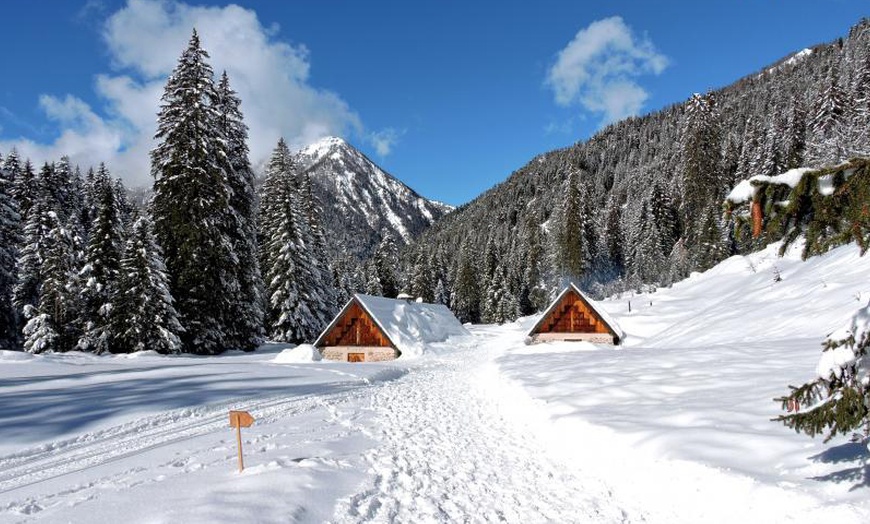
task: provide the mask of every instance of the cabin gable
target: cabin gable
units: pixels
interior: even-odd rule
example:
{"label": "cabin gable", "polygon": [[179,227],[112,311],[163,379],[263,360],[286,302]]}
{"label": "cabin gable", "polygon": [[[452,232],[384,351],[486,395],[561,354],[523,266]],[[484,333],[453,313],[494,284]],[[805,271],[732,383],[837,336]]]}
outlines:
{"label": "cabin gable", "polygon": [[366,362],[390,360],[397,358],[400,353],[375,320],[355,297],[345,307],[315,342],[315,346],[319,349],[323,357],[329,360],[335,360],[351,362]]}
{"label": "cabin gable", "polygon": [[541,318],[528,334],[532,342],[551,340],[582,340],[598,343],[606,343],[619,344],[622,335],[620,330],[585,297],[575,286],[571,285],[562,292],[544,313]]}

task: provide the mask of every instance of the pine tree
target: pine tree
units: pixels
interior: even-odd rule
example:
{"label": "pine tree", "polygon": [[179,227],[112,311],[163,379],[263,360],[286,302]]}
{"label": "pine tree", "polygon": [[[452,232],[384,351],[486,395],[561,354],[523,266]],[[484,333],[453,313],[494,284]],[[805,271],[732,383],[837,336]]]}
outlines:
{"label": "pine tree", "polygon": [[74,348],[80,335],[80,326],[76,321],[79,311],[78,299],[80,287],[76,281],[82,262],[81,240],[74,228],[69,224],[61,224],[56,213],[48,210],[45,214],[44,224],[49,230],[43,242],[43,250],[41,274],[41,282],[38,288],[38,309],[29,303],[24,306],[25,314],[29,320],[24,328],[25,348],[32,352],[55,351],[68,351]]}
{"label": "pine tree", "polygon": [[778,145],[778,133],[774,125],[770,125],[767,129],[762,146],[759,151],[758,170],[755,174],[769,176],[774,176],[784,171],[784,163],[779,156]]}
{"label": "pine tree", "polygon": [[445,284],[443,280],[439,278],[435,286],[433,303],[442,305],[449,306],[450,302],[450,295]]}
{"label": "pine tree", "polygon": [[412,270],[410,282],[410,294],[415,297],[419,297],[428,303],[433,303],[435,294],[434,289],[435,285],[432,280],[434,275],[429,260],[424,251],[421,250],[416,256]]}
{"label": "pine tree", "polygon": [[588,267],[589,260],[586,246],[587,240],[584,236],[585,227],[579,178],[577,171],[572,169],[567,180],[563,194],[559,231],[557,238],[557,249],[560,272],[563,279],[578,281],[583,277]]}
{"label": "pine tree", "polygon": [[506,322],[515,320],[518,315],[518,305],[514,297],[510,293],[506,286],[507,272],[503,265],[499,265],[496,269],[492,277],[489,281],[484,299],[482,317],[482,322],[489,323],[503,324]]}
{"label": "pine tree", "polygon": [[399,284],[396,269],[398,266],[398,252],[394,237],[390,232],[386,232],[383,236],[381,241],[373,256],[374,269],[381,287],[383,296],[390,298],[395,298],[399,293]]}
{"label": "pine tree", "polygon": [[870,133],[866,130],[870,129],[870,45],[867,37],[864,37],[864,45],[860,47],[856,57],[856,64],[851,87],[851,95],[853,106],[851,121],[852,130],[849,151],[850,156],[870,156]]}
{"label": "pine tree", "polygon": [[303,231],[303,237],[308,257],[311,261],[311,280],[308,286],[309,307],[314,317],[315,332],[319,333],[329,322],[337,312],[336,304],[338,304],[337,293],[332,278],[332,271],[326,251],[326,242],[320,220],[322,208],[313,187],[309,172],[304,172],[297,175],[298,179],[300,204],[304,210]]}
{"label": "pine tree", "polygon": [[700,228],[698,236],[699,242],[698,250],[696,252],[694,267],[701,271],[705,271],[726,258],[729,254],[719,217],[715,210],[711,210],[705,216],[703,220],[700,224]]}
{"label": "pine tree", "polygon": [[688,233],[687,246],[691,251],[699,247],[698,228],[696,223],[697,217],[703,217],[712,208],[718,208],[724,185],[719,169],[721,164],[720,160],[721,128],[720,117],[714,95],[710,93],[704,95],[694,94],[686,106],[686,113],[682,129],[681,150],[683,160],[682,183],[683,190],[682,199],[682,216]]}
{"label": "pine tree", "polygon": [[17,248],[20,242],[21,220],[12,191],[14,181],[15,165],[9,161],[10,155],[4,164],[4,169],[0,169],[0,349],[19,349],[20,343],[18,335],[18,315],[13,303],[13,292],[16,276],[16,270]]}
{"label": "pine tree", "polygon": [[178,353],[182,346],[178,335],[182,331],[169,289],[169,283],[159,246],[151,230],[150,220],[142,216],[134,223],[125,247],[120,271],[119,290],[115,305],[109,315],[111,330],[115,338],[112,350],[116,352],[132,352],[150,350],[165,354]]}
{"label": "pine tree", "polygon": [[475,261],[476,255],[470,244],[466,243],[461,248],[458,261],[450,308],[461,322],[480,322],[480,304],[481,300]]}
{"label": "pine tree", "polygon": [[208,54],[201,48],[198,34],[194,31],[188,46],[166,84],[158,117],[157,146],[151,153],[154,194],[151,206],[155,235],[163,251],[170,280],[170,287],[183,328],[182,340],[185,351],[202,354],[215,354],[233,346],[237,326],[228,319],[239,311],[234,305],[242,291],[237,274],[239,255],[236,251],[236,239],[242,235],[232,205],[233,191],[229,184],[227,138],[223,132],[212,70],[207,62]]}
{"label": "pine tree", "polygon": [[813,437],[818,434],[826,433],[825,442],[837,435],[848,435],[854,431],[862,432],[853,436],[854,441],[867,441],[870,437],[870,304],[857,312],[843,328],[830,335],[823,345],[823,352],[818,367],[819,377],[799,387],[792,386],[789,394],[775,400],[791,413],[779,416],[776,420],[795,430]]}
{"label": "pine tree", "polygon": [[74,186],[74,171],[67,156],[63,156],[57,163],[45,165],[41,174],[42,182],[40,190],[45,193],[49,208],[55,212],[60,223],[65,223],[73,216],[78,217],[80,213],[80,206],[81,202]]}
{"label": "pine tree", "polygon": [[385,296],[383,287],[379,276],[379,272],[373,260],[367,266],[365,284],[365,293],[374,296]]}
{"label": "pine tree", "polygon": [[116,178],[113,187],[114,195],[118,206],[120,219],[124,229],[129,231],[137,214],[137,211],[133,203],[131,203],[126,187],[125,187],[121,178]]}
{"label": "pine tree", "polygon": [[809,125],[810,135],[807,154],[809,161],[818,166],[833,165],[846,159],[846,138],[845,134],[846,110],[849,103],[845,93],[839,85],[839,75],[836,67],[831,67],[825,87],[820,92],[813,107],[814,111]]}
{"label": "pine tree", "polygon": [[267,328],[270,336],[273,340],[299,343],[313,338],[319,332],[320,322],[310,306],[317,301],[312,296],[315,263],[311,258],[305,242],[306,223],[293,161],[285,142],[281,139],[273,152],[266,170],[266,179],[263,186],[260,227],[263,240],[261,260],[265,272],[269,308],[267,314]]}
{"label": "pine tree", "polygon": [[[13,178],[13,184],[12,193],[16,203],[23,223],[28,219],[30,209],[35,198],[38,187],[36,183],[37,177],[31,162],[26,160],[20,174]],[[9,156],[5,161],[9,163]]]}
{"label": "pine tree", "polygon": [[96,213],[93,222],[85,256],[85,266],[81,274],[86,278],[83,290],[83,317],[84,333],[78,343],[78,349],[97,353],[116,352],[113,347],[115,334],[110,327],[110,318],[119,290],[119,277],[124,239],[124,228],[121,208],[114,185],[105,166],[101,163],[94,181],[94,196],[96,200]]}
{"label": "pine tree", "polygon": [[[53,207],[54,201],[48,188],[50,181],[51,166],[46,164],[38,175],[34,175],[27,187],[26,199],[20,199],[27,207],[22,234],[22,240],[16,265],[17,276],[13,291],[13,303],[20,311],[24,311],[26,306],[38,306],[44,275],[44,262],[47,256],[49,232],[60,223]],[[23,173],[27,173],[29,164],[27,162]]]}
{"label": "pine tree", "polygon": [[254,179],[254,174],[250,164],[247,142],[248,134],[241,110],[241,101],[234,90],[230,87],[228,75],[224,70],[217,87],[217,108],[219,113],[221,130],[225,138],[228,185],[231,190],[230,205],[235,224],[227,233],[233,244],[233,250],[236,254],[234,273],[240,287],[238,295],[230,300],[227,322],[229,327],[227,342],[230,346],[253,351],[262,341],[264,316],[263,285],[258,258]]}
{"label": "pine tree", "polygon": [[800,102],[797,98],[792,101],[791,111],[788,118],[785,134],[785,154],[784,165],[785,169],[790,169],[801,167],[804,163],[804,155],[806,147],[806,115]]}

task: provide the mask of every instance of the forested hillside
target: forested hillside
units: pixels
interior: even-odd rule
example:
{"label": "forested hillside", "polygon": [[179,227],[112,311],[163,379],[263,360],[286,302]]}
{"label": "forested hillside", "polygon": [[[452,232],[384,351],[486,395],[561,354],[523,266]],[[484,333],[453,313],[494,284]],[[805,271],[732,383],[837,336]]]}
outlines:
{"label": "forested hillside", "polygon": [[585,142],[540,155],[498,185],[435,224],[403,257],[410,292],[431,298],[440,278],[442,297],[464,321],[500,322],[541,309],[552,292],[569,278],[598,295],[612,291],[649,285],[666,285],[697,270],[703,270],[732,254],[755,247],[752,242],[739,242],[722,212],[722,201],[735,182],[756,175],[774,175],[798,166],[828,166],[870,152],[870,23],[866,18],[852,28],[846,37],[797,52],[722,89],[691,96],[686,102],[610,125]]}

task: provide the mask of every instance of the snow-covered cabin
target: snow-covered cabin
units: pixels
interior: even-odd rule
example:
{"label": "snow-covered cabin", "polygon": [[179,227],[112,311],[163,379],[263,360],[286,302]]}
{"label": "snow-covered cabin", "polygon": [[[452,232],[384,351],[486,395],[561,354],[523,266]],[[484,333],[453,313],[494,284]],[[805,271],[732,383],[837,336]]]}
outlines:
{"label": "snow-covered cabin", "polygon": [[572,283],[563,290],[545,311],[541,317],[527,335],[531,342],[540,342],[554,340],[568,341],[577,340],[618,345],[624,337],[624,333],[615,321],[601,308]]}
{"label": "snow-covered cabin", "polygon": [[392,299],[361,294],[355,294],[315,341],[314,345],[326,359],[353,362],[392,360],[403,354],[418,355],[422,353],[426,344],[442,342],[451,337],[468,336],[468,332],[446,306],[401,299]]}

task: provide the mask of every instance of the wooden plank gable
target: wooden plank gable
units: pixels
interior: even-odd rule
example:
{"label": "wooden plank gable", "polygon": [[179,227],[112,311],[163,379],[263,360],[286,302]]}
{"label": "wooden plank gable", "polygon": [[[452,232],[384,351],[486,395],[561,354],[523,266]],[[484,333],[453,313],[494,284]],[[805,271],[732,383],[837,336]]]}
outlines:
{"label": "wooden plank gable", "polygon": [[354,346],[377,347],[394,347],[387,337],[367,312],[354,299],[321,340],[320,346]]}
{"label": "wooden plank gable", "polygon": [[618,325],[604,312],[596,307],[575,285],[571,284],[554,300],[528,334],[528,342],[555,340],[584,340],[596,343],[619,344],[624,335]]}
{"label": "wooden plank gable", "polygon": [[613,333],[596,312],[573,290],[568,290],[540,325],[537,331],[541,333]]}

